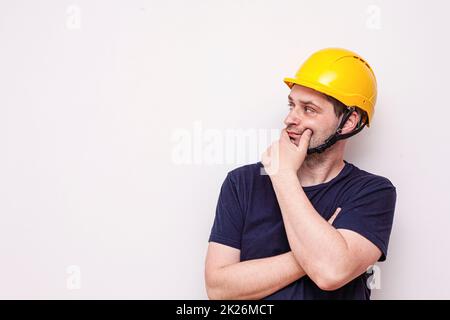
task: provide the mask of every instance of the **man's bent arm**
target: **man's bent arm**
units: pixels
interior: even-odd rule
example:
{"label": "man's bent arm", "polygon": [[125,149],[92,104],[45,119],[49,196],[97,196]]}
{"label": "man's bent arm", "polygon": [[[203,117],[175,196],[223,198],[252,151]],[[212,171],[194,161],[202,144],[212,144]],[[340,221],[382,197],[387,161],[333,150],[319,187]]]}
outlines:
{"label": "man's bent arm", "polygon": [[[208,297],[211,299],[229,300],[242,299],[261,299],[285,287],[305,275],[305,273],[295,258],[292,252],[289,252],[272,257],[250,260],[239,262],[240,250],[226,246],[217,243],[211,242],[208,248],[205,271],[205,280]],[[227,258],[223,258],[226,251]],[[228,259],[234,259],[234,263],[230,260],[226,261]]]}
{"label": "man's bent arm", "polygon": [[282,213],[284,223],[290,246],[297,260],[311,279],[323,290],[336,290],[364,272],[368,267],[377,261],[381,254],[380,250],[368,240],[353,231],[343,230],[338,230],[325,221],[315,209],[304,192],[296,174],[287,174],[272,180],[274,188]]}

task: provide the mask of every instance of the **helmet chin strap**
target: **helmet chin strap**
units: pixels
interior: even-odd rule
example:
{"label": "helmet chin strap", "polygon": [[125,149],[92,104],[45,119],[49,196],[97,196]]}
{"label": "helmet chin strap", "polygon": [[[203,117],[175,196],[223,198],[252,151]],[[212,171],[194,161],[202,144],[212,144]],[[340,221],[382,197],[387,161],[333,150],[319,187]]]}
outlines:
{"label": "helmet chin strap", "polygon": [[361,120],[359,123],[357,128],[351,132],[345,134],[341,134],[342,129],[348,119],[352,113],[356,110],[355,107],[349,107],[345,112],[339,125],[335,133],[328,138],[323,144],[313,148],[309,148],[307,151],[307,154],[317,153],[321,153],[334,144],[338,141],[352,136],[356,134],[362,130],[366,124],[365,120],[361,126]]}

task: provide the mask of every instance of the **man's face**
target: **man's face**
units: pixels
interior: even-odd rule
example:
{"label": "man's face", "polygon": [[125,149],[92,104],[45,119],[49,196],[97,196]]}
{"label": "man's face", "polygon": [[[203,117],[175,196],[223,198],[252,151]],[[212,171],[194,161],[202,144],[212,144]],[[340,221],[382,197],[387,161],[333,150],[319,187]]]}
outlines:
{"label": "man's face", "polygon": [[324,143],[327,138],[334,134],[337,127],[339,119],[335,116],[333,105],[324,95],[312,89],[298,85],[294,85],[288,97],[289,108],[289,112],[284,122],[292,142],[298,145],[300,140],[300,135],[307,129],[313,130],[309,146],[309,148],[316,147]]}

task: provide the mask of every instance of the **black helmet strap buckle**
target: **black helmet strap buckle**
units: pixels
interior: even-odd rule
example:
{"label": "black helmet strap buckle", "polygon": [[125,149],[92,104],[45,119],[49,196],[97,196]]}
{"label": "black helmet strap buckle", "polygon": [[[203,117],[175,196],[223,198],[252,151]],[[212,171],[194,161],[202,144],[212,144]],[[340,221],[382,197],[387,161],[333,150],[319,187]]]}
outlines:
{"label": "black helmet strap buckle", "polygon": [[337,141],[348,138],[356,134],[362,130],[366,124],[366,121],[359,121],[357,128],[350,132],[345,134],[341,134],[343,128],[346,122],[350,116],[356,109],[355,107],[349,107],[345,112],[339,125],[335,133],[328,138],[323,144],[313,148],[309,148],[307,151],[307,154],[317,153],[321,153],[336,143]]}

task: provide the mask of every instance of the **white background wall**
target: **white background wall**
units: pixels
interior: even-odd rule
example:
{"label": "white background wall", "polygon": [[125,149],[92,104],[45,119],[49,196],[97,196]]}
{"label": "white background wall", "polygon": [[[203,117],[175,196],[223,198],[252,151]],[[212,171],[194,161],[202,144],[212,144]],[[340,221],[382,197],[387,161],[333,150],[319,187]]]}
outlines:
{"label": "white background wall", "polygon": [[[448,77],[450,70],[448,37],[450,4],[446,1],[382,1],[378,0],[316,1],[197,0],[155,1],[134,0],[120,1],[12,1],[0,0],[0,298],[77,298],[206,299],[203,281],[203,263],[219,190],[227,172],[240,165],[257,161],[270,141],[258,140],[260,146],[256,151],[253,143],[241,149],[235,144],[226,148],[219,143],[226,133],[268,131],[282,128],[288,90],[282,81],[283,77],[293,75],[302,61],[313,51],[330,46],[344,47],[360,53],[374,68],[379,82],[379,98],[372,127],[351,139],[346,159],[361,168],[388,177],[397,188],[398,202],[387,262],[380,263],[381,289],[373,290],[373,297],[380,299],[450,299],[450,273],[446,270],[450,262],[449,126]],[[181,147],[186,147],[187,137],[191,139],[192,158],[177,159]],[[211,150],[220,151],[212,161],[207,162]],[[222,161],[226,155],[232,158],[227,164]]]}

